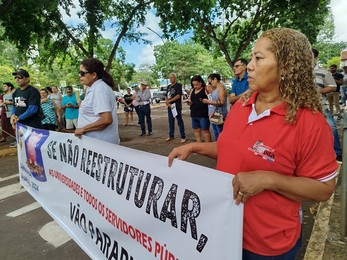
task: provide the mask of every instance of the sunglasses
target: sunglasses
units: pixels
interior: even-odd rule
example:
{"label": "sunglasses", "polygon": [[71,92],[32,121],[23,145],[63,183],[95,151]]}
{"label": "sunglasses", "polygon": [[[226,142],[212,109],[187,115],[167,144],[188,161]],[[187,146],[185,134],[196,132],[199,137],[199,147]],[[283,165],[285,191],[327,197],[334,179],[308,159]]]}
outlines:
{"label": "sunglasses", "polygon": [[23,79],[25,77],[17,75],[13,77],[15,78],[13,79]]}
{"label": "sunglasses", "polygon": [[85,71],[79,71],[79,73],[78,71],[79,75],[83,77],[84,76],[88,73],[92,73],[91,72]]}

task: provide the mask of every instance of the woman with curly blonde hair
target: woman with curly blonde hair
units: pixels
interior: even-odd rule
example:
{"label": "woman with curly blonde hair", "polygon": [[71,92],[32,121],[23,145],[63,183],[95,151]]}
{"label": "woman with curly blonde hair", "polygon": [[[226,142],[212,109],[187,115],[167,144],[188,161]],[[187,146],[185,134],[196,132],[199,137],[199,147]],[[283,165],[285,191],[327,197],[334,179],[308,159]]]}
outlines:
{"label": "woman with curly blonde hair", "polygon": [[301,233],[300,202],[306,200],[323,201],[328,200],[335,188],[335,178],[338,173],[338,166],[336,162],[331,131],[321,111],[320,98],[315,85],[313,74],[313,58],[309,41],[302,33],[288,28],[274,28],[263,33],[255,44],[250,62],[247,67],[248,71],[249,92],[232,107],[226,119],[223,130],[217,142],[205,143],[193,143],[175,148],[169,155],[169,167],[175,158],[184,160],[192,153],[197,153],[217,159],[217,169],[234,175],[232,183],[233,189],[233,198],[236,204],[244,203],[243,248],[243,259],[294,259],[301,245]]}
{"label": "woman with curly blonde hair", "polygon": [[[287,123],[294,123],[297,110],[301,108],[307,108],[313,111],[317,111],[322,112],[321,101],[321,96],[317,90],[317,89],[314,79],[313,69],[315,65],[312,56],[311,48],[307,48],[310,44],[305,35],[301,34],[294,30],[283,28],[279,28],[265,31],[262,36],[272,40],[272,45],[269,50],[274,53],[278,65],[277,66],[278,72],[280,76],[279,91],[281,94],[282,100],[287,104],[288,108],[286,118]],[[252,95],[253,91],[251,90],[244,94],[243,102]],[[301,40],[293,41],[288,40],[289,37],[298,38]]]}

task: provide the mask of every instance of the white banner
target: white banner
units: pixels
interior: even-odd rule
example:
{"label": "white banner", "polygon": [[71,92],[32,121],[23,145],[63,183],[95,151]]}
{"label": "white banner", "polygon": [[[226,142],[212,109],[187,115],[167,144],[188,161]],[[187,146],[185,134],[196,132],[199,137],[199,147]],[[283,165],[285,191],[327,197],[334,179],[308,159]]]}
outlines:
{"label": "white banner", "polygon": [[236,206],[232,198],[231,175],[175,159],[172,167],[168,169],[166,157],[140,151],[104,142],[84,136],[80,139],[73,135],[37,129],[18,124],[17,128],[20,181],[26,189],[43,207],[71,236],[92,259],[121,259],[125,260],[146,259],[174,260],[217,259],[242,259],[242,229],[243,205]]}

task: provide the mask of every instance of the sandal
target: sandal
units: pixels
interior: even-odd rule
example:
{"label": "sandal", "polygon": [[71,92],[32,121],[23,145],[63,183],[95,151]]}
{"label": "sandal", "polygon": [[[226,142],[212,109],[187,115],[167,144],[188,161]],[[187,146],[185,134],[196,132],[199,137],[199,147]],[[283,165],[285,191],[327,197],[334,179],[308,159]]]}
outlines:
{"label": "sandal", "polygon": [[0,144],[2,142],[6,142],[6,139],[4,137],[0,139]]}
{"label": "sandal", "polygon": [[166,138],[165,142],[168,142],[174,139],[174,137],[170,137]]}

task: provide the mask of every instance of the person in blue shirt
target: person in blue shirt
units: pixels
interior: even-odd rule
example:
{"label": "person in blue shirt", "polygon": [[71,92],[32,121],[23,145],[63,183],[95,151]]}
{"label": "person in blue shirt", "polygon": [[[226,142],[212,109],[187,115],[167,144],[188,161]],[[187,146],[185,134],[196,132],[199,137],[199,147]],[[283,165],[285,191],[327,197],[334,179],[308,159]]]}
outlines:
{"label": "person in blue shirt", "polygon": [[232,79],[232,88],[229,97],[229,101],[232,106],[241,96],[244,92],[248,90],[249,86],[247,79],[248,79],[247,66],[247,60],[245,59],[238,59],[234,64],[233,70],[234,69],[235,78]]}
{"label": "person in blue shirt", "polygon": [[79,112],[79,104],[78,104],[76,96],[71,86],[67,86],[66,89],[66,94],[62,99],[62,108],[65,112],[66,126],[66,130],[72,130],[77,128],[77,123]]}

